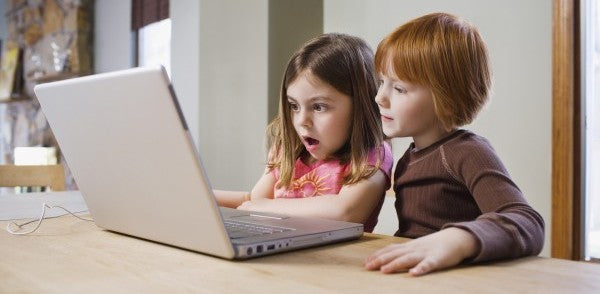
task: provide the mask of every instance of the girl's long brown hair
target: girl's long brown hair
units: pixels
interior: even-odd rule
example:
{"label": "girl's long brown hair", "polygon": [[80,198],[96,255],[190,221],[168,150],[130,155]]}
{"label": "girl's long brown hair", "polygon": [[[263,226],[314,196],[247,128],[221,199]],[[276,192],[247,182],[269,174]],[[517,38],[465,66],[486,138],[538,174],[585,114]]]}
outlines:
{"label": "girl's long brown hair", "polygon": [[378,107],[374,99],[377,92],[374,67],[373,53],[371,49],[362,39],[344,34],[335,34],[331,33],[319,36],[307,42],[291,57],[284,74],[280,95],[278,116],[268,125],[267,134],[270,146],[270,154],[267,165],[269,169],[280,168],[280,178],[278,187],[289,187],[293,176],[295,161],[307,151],[298,136],[292,123],[290,107],[287,97],[287,88],[303,71],[308,71],[314,76],[333,87],[338,91],[349,96],[352,101],[352,119],[350,136],[346,144],[333,156],[344,163],[349,163],[350,168],[343,179],[342,185],[352,184],[369,177],[375,173],[377,169],[367,165],[367,158],[370,151],[381,146],[377,167],[383,159],[383,135]]}

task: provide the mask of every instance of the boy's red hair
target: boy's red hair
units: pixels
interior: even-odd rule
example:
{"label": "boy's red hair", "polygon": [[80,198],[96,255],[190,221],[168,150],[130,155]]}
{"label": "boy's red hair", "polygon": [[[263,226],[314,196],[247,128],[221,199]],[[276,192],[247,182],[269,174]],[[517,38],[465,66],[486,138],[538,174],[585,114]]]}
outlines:
{"label": "boy's red hair", "polygon": [[488,95],[491,87],[491,77],[486,46],[476,28],[467,22],[449,14],[443,13],[433,13],[415,19],[401,26],[384,38],[378,46],[375,57],[375,67],[377,72],[388,74],[394,74],[401,80],[431,88],[435,111],[443,126],[448,130],[471,122],[488,99]]}

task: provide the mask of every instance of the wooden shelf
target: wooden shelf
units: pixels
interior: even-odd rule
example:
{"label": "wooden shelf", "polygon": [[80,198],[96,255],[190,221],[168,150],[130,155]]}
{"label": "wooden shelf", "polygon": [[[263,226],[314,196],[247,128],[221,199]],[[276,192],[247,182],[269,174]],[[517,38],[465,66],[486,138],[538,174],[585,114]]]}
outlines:
{"label": "wooden shelf", "polygon": [[32,79],[36,84],[38,84],[62,80],[79,77],[90,74],[91,73],[84,73],[64,72],[65,73],[61,72],[62,73],[57,73],[36,78]]}
{"label": "wooden shelf", "polygon": [[28,96],[23,94],[19,95],[14,95],[10,97],[6,98],[0,98],[0,103],[8,103],[15,102],[26,101],[32,99]]}

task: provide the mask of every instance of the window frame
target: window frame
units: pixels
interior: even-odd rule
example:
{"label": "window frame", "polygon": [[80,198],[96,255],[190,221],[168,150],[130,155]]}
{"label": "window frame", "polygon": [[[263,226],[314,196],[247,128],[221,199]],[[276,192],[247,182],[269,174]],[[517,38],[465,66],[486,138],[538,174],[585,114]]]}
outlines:
{"label": "window frame", "polygon": [[582,115],[581,83],[580,62],[580,4],[580,0],[553,0],[553,40],[552,107],[552,201],[552,232],[551,257],[575,260],[581,260],[583,255],[583,197],[582,156],[583,140],[581,123]]}

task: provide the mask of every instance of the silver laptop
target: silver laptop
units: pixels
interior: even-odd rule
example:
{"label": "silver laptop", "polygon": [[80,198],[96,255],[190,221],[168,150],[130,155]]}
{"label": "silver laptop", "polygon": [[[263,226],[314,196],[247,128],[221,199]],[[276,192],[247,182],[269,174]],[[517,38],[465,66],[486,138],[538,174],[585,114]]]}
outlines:
{"label": "silver laptop", "polygon": [[37,85],[34,90],[92,216],[99,227],[110,230],[228,259],[253,257],[357,238],[363,234],[363,224],[327,220],[258,213],[218,207],[209,182],[190,135],[172,86],[163,67],[150,68],[137,68]]}

